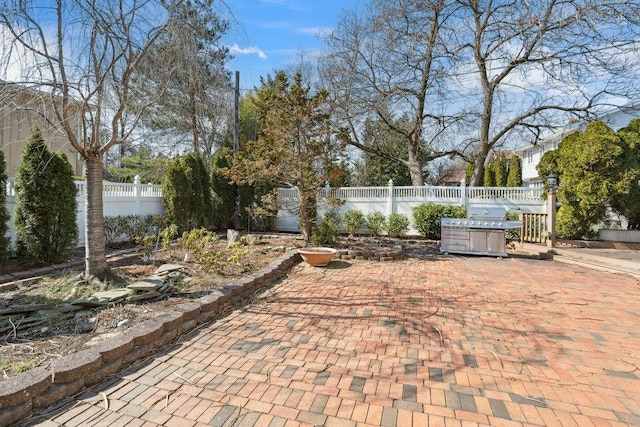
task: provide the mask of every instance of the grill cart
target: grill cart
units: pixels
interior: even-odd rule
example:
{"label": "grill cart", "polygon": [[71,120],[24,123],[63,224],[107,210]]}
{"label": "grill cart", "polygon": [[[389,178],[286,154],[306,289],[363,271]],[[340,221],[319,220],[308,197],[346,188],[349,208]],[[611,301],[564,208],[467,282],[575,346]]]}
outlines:
{"label": "grill cart", "polygon": [[444,253],[452,253],[486,255],[506,257],[506,229],[522,227],[522,221],[507,220],[506,216],[507,212],[503,208],[483,207],[468,209],[468,218],[441,218],[441,244],[440,251]]}

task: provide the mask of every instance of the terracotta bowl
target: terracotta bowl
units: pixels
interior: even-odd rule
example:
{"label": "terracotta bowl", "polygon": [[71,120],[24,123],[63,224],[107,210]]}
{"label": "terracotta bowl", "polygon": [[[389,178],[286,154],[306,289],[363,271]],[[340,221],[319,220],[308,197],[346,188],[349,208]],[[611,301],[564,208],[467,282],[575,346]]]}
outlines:
{"label": "terracotta bowl", "polygon": [[298,252],[301,256],[303,260],[312,266],[325,266],[329,264],[337,252],[337,250],[332,248],[320,247],[309,247],[307,248],[302,248],[298,249]]}

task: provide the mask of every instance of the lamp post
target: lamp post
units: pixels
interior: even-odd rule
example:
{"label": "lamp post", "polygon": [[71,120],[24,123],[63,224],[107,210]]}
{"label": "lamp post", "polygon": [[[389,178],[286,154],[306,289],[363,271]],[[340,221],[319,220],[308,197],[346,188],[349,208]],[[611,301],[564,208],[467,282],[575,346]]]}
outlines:
{"label": "lamp post", "polygon": [[547,247],[552,248],[556,246],[556,235],[555,231],[556,219],[556,196],[557,178],[554,173],[550,173],[547,177],[547,185],[548,189],[547,194],[547,228],[548,230]]}

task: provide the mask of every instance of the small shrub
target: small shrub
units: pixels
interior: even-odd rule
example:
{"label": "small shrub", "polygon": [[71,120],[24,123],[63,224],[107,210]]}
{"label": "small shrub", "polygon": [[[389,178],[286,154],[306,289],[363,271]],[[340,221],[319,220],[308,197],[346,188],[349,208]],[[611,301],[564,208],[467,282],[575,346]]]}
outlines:
{"label": "small shrub", "polygon": [[374,212],[368,214],[366,218],[366,228],[375,236],[379,236],[386,228],[386,218],[382,213],[378,212]]}
{"label": "small shrub", "polygon": [[216,235],[209,231],[203,228],[198,229],[194,229],[188,232],[184,232],[179,241],[180,246],[186,249],[190,249],[196,251],[201,251],[205,250],[207,246],[217,243],[219,239]]}
{"label": "small shrub", "polygon": [[170,248],[172,242],[178,235],[178,228],[176,224],[171,224],[163,229],[160,234],[161,240],[161,246],[165,249]]}
{"label": "small shrub", "polygon": [[227,259],[228,262],[231,262],[236,264],[240,264],[241,260],[251,252],[248,248],[247,249],[241,241],[240,242],[236,242],[231,245],[228,249],[232,252]]}
{"label": "small shrub", "polygon": [[195,261],[203,265],[207,268],[213,268],[220,272],[224,269],[224,264],[221,260],[222,256],[222,252],[218,250],[213,250],[212,246],[218,242],[219,238],[213,233],[203,228],[192,230],[188,232],[184,232],[178,242],[183,249],[191,250]]}
{"label": "small shrub", "polygon": [[330,218],[325,217],[318,227],[314,228],[310,239],[310,243],[314,246],[332,246],[336,244],[338,240],[339,234],[339,229],[335,221]]}
{"label": "small shrub", "polygon": [[148,234],[157,234],[157,230],[161,223],[161,219],[159,215],[136,216],[137,215],[121,215],[113,217],[105,217],[104,223],[106,242],[108,246],[114,246],[126,242],[133,242],[137,239],[141,238]]}
{"label": "small shrub", "polygon": [[146,234],[148,235],[138,236],[135,239],[135,241],[138,246],[138,251],[143,252],[145,262],[150,259],[155,247],[157,240],[156,235],[152,234]]}
{"label": "small shrub", "polygon": [[431,203],[422,204],[413,208],[413,217],[414,227],[427,238],[434,239],[441,239],[441,218],[462,218],[466,217],[466,209],[462,206],[447,205]]}
{"label": "small shrub", "polygon": [[343,219],[344,225],[348,233],[352,236],[356,234],[365,226],[366,222],[365,216],[360,210],[354,209],[355,210],[350,210],[344,213]]}
{"label": "small shrub", "polygon": [[386,229],[387,234],[393,237],[398,237],[404,235],[408,230],[410,222],[406,215],[398,213],[392,213],[388,218],[387,222]]}

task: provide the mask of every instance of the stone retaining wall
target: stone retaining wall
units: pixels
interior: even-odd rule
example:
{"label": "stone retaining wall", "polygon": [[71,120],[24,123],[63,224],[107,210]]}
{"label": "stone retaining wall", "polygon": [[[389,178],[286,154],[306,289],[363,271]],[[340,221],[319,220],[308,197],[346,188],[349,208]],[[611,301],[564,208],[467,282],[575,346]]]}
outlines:
{"label": "stone retaining wall", "polygon": [[121,335],[108,339],[80,352],[66,356],[51,363],[49,369],[38,367],[16,376],[0,382],[0,426],[6,426],[25,418],[32,412],[74,395],[84,388],[99,383],[130,366],[170,342],[178,336],[192,330],[198,325],[208,322],[219,316],[229,305],[248,297],[282,275],[301,259],[296,249],[274,260],[267,267],[192,302],[184,303],[176,307],[174,311],[140,323]]}
{"label": "stone retaining wall", "polygon": [[337,251],[335,258],[345,260],[349,260],[353,259],[358,260],[383,261],[389,261],[402,259],[404,255],[404,250],[403,245],[397,245],[384,250],[368,249],[341,249]]}

